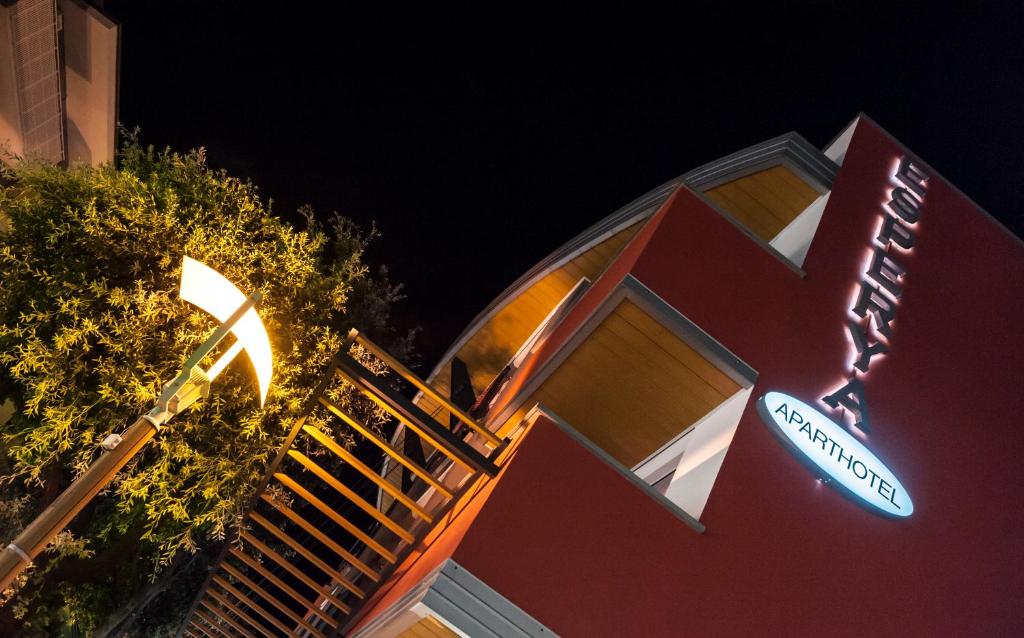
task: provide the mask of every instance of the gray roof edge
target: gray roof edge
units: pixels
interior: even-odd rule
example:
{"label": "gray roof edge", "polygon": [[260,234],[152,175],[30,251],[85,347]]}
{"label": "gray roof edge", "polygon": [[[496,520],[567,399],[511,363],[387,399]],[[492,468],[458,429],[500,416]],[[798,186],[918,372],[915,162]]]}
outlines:
{"label": "gray roof edge", "polygon": [[600,238],[604,233],[629,221],[638,221],[653,213],[649,208],[663,203],[682,183],[698,190],[741,177],[770,163],[784,161],[815,181],[820,189],[829,190],[839,167],[797,132],[788,132],[781,135],[751,146],[696,168],[679,177],[664,183],[594,224],[559,247],[508,286],[469,323],[436,364],[427,380],[432,380],[478,328],[530,284],[563,259]]}

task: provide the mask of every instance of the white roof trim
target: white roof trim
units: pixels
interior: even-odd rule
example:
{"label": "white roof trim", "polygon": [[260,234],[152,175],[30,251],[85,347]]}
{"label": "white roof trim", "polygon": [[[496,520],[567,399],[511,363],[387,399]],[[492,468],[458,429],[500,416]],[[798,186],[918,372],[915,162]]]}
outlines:
{"label": "white roof trim", "polygon": [[460,635],[475,638],[558,638],[556,634],[453,560],[449,559],[419,583],[404,596],[356,633],[351,638],[392,638],[427,616],[432,616]]}

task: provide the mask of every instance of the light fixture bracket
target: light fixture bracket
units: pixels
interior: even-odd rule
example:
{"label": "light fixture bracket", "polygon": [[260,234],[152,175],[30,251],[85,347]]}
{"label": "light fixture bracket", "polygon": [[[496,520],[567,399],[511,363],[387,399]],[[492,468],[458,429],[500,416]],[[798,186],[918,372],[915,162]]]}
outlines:
{"label": "light fixture bracket", "polygon": [[258,305],[263,297],[257,292],[249,296],[232,314],[225,322],[221,323],[213,333],[186,361],[182,370],[175,379],[165,385],[156,405],[147,415],[151,423],[158,428],[167,422],[175,415],[180,413],[202,398],[207,398],[210,392],[211,380],[208,373],[198,364],[227,336],[238,321],[252,308]]}

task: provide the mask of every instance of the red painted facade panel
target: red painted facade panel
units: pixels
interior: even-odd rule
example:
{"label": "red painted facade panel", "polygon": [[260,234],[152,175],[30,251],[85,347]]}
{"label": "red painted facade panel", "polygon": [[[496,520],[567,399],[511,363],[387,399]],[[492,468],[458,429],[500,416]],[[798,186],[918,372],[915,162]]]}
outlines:
{"label": "red painted facade panel", "polygon": [[[541,415],[452,558],[549,628],[563,636],[685,636],[683,618],[690,613],[689,606],[704,607],[702,592],[689,581],[693,575],[713,567],[701,550],[705,539]],[[731,614],[731,610],[723,609],[716,613]]]}

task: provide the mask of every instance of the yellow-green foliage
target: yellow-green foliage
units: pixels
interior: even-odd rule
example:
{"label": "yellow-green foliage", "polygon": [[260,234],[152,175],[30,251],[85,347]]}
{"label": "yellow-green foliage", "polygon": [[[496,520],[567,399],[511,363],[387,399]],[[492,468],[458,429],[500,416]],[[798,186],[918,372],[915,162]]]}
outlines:
{"label": "yellow-green foliage", "polygon": [[63,468],[62,487],[100,454],[99,443],[108,432],[118,431],[152,406],[163,383],[173,379],[187,356],[216,326],[209,316],[176,297],[184,254],[209,264],[246,291],[262,291],[264,298],[260,311],[272,340],[276,371],[265,409],[260,409],[254,373],[243,355],[215,382],[212,395],[172,421],[169,428],[122,472],[103,496],[84,534],[83,551],[98,551],[131,528],[145,530],[136,554],[151,574],[180,550],[189,550],[224,535],[345,331],[355,323],[371,331],[385,329],[389,305],[398,295],[382,273],[372,277],[362,259],[369,236],[341,217],[321,226],[307,216],[306,230],[298,230],[270,214],[251,185],[208,168],[201,150],[183,155],[143,148],[130,136],[117,166],[60,168],[39,163],[23,163],[6,176],[10,184],[0,189],[0,215],[8,216],[10,229],[0,232],[0,398],[11,396],[19,410],[0,430],[2,487],[7,500],[38,494],[55,466]]}

